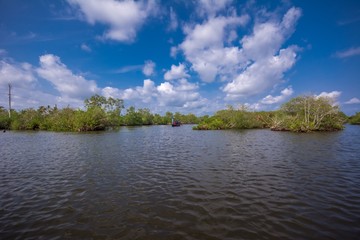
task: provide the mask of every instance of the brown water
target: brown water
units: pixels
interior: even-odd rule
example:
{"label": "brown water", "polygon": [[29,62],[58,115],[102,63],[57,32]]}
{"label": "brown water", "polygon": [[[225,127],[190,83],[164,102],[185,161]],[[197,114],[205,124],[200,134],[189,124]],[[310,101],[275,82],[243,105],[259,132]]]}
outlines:
{"label": "brown water", "polygon": [[192,131],[190,126],[175,128],[167,126],[123,128],[118,131],[89,134],[38,132],[0,132],[0,239],[357,239],[360,235],[360,126],[348,126],[343,132],[300,134],[262,130],[226,131]]}

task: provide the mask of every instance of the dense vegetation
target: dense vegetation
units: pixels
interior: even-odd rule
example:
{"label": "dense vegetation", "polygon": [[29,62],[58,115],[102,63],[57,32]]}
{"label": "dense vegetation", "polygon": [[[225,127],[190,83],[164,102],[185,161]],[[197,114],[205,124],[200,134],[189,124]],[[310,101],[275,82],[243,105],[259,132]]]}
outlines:
{"label": "dense vegetation", "polygon": [[202,121],[198,126],[193,128],[197,130],[218,129],[237,129],[260,128],[271,128],[272,130],[285,131],[305,132],[316,131],[327,131],[342,130],[347,116],[340,111],[338,106],[332,104],[331,100],[327,98],[311,96],[300,96],[293,99],[283,105],[278,111],[266,112],[252,112],[243,107],[241,109],[235,110],[231,107],[226,110],[222,110],[218,112],[213,116]]}
{"label": "dense vegetation", "polygon": [[350,124],[359,125],[360,125],[360,112],[357,112],[356,114],[348,118],[350,119],[348,120]]}
{"label": "dense vegetation", "polygon": [[84,101],[84,110],[67,107],[62,109],[56,107],[42,106],[36,110],[32,108],[26,109],[19,111],[12,110],[10,119],[7,110],[0,106],[0,129],[27,130],[74,131],[94,131],[123,126],[156,125],[163,125],[170,124],[173,118],[184,124],[199,124],[193,129],[200,130],[239,129],[268,128],[273,130],[284,131],[306,132],[315,131],[331,131],[343,129],[346,120],[352,124],[360,124],[360,112],[349,118],[339,110],[339,107],[333,104],[330,99],[321,97],[309,96],[302,96],[294,98],[282,105],[280,109],[276,111],[264,112],[255,112],[247,110],[244,106],[239,109],[235,109],[230,106],[225,110],[218,111],[212,116],[197,117],[193,114],[184,115],[179,113],[166,112],[163,116],[151,113],[149,109],[145,108],[136,110],[134,107],[130,107],[123,113],[124,107],[123,100],[95,95]]}
{"label": "dense vegetation", "polygon": [[152,125],[167,124],[171,124],[172,117],[184,123],[199,123],[198,118],[193,114],[184,115],[179,113],[172,113],[168,112],[163,116],[157,114],[153,114],[146,108],[136,110],[133,106],[126,109],[126,114],[120,114],[124,109],[123,100],[94,95],[90,98],[85,100],[85,110],[75,109],[68,107],[61,109],[54,107],[47,106],[47,107],[42,106],[37,109],[30,108],[19,111],[11,110],[11,118],[9,118],[8,111],[0,106],[0,129],[25,130],[39,130],[62,131],[94,131],[123,126]]}

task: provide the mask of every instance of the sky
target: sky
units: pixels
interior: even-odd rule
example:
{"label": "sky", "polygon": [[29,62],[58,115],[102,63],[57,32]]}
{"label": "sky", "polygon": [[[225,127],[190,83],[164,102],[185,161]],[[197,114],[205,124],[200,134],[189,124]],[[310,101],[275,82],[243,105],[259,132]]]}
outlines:
{"label": "sky", "polygon": [[243,106],[255,111],[278,109],[285,102],[296,96],[311,95],[328,97],[348,115],[360,112],[360,0],[311,1],[291,0],[274,1],[256,0],[237,1],[225,0],[127,0],[123,1],[111,0],[0,0],[0,106],[8,107],[8,87],[11,83],[12,108],[19,109],[51,106],[81,108],[85,99],[95,94],[123,99],[126,107],[147,108],[156,113],[174,112],[202,114],[212,114],[231,105],[236,108]]}

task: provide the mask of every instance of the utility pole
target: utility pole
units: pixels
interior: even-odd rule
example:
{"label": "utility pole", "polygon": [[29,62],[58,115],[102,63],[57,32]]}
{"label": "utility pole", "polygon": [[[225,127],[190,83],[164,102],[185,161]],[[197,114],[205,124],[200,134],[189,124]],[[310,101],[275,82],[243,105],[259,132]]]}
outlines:
{"label": "utility pole", "polygon": [[12,87],[10,83],[8,84],[9,90],[9,94],[8,92],[9,100],[9,118],[11,118],[11,87]]}

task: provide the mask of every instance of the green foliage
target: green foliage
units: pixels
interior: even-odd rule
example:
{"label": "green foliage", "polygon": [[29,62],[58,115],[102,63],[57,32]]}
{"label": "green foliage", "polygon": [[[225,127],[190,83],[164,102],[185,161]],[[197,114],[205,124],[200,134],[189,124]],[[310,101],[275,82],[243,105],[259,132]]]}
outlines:
{"label": "green foliage", "polygon": [[[239,109],[235,109],[231,106],[228,106],[228,109],[219,111],[212,117],[203,117],[201,122],[193,129],[200,130],[233,129],[271,128],[272,130],[301,132],[318,131],[327,131],[342,130],[346,117],[345,113],[340,112],[339,107],[333,104],[330,99],[326,98],[311,96],[300,96],[292,99],[283,105],[280,110],[269,112],[253,112],[249,111],[243,106]],[[360,123],[360,113],[358,117],[353,117],[351,121]]]}
{"label": "green foliage", "polygon": [[197,126],[193,127],[194,130],[217,130],[226,129],[226,124],[219,118],[215,116],[212,117],[208,118],[207,118],[200,122]]}
{"label": "green foliage", "polygon": [[360,125],[360,112],[357,112],[356,114],[350,117],[349,118],[349,123],[355,125]]}
{"label": "green foliage", "polygon": [[[269,112],[256,112],[248,111],[244,105],[237,109],[229,105],[227,109],[216,112],[214,116],[210,116],[197,117],[193,114],[184,115],[178,112],[174,113],[166,112],[164,116],[157,114],[152,114],[148,108],[136,110],[133,106],[127,109],[125,114],[121,115],[121,112],[124,107],[123,100],[119,99],[107,98],[99,95],[95,95],[84,101],[85,106],[85,110],[75,110],[69,107],[61,109],[42,106],[36,110],[31,108],[19,111],[19,112],[12,110],[11,118],[9,118],[8,111],[0,106],[0,129],[33,130],[68,131],[92,131],[103,130],[110,127],[117,127],[122,125],[131,126],[161,124],[171,124],[172,118],[184,124],[199,124],[193,129],[202,130],[235,129],[270,128],[274,130],[303,132],[316,131],[330,131],[343,129],[343,125],[347,117],[344,113],[340,112],[339,107],[334,105],[330,99],[311,96],[302,96],[294,98],[282,106],[280,110]],[[351,124],[360,124],[360,112],[348,119]]]}
{"label": "green foliage", "polygon": [[35,110],[31,108],[27,109],[21,110],[19,114],[12,114],[11,125],[11,129],[24,130],[35,130],[40,129],[41,117],[41,115]]}
{"label": "green foliage", "polygon": [[75,116],[74,130],[79,131],[93,131],[104,130],[108,125],[109,127],[109,121],[106,114],[104,110],[99,107],[92,107],[86,111],[82,111],[80,110],[76,112]]}
{"label": "green foliage", "polygon": [[287,130],[300,132],[319,131],[328,131],[339,130],[343,129],[343,125],[345,121],[344,114],[340,112],[339,107],[332,103],[331,99],[322,97],[308,96],[301,96],[292,99],[281,107],[281,112],[284,114],[280,122],[280,128],[278,122],[273,125],[271,129],[278,130]]}
{"label": "green foliage", "polygon": [[141,117],[141,121],[142,125],[151,125],[153,124],[153,120],[154,118],[153,114],[151,114],[150,110],[146,108],[142,109],[139,109],[138,112]]}
{"label": "green foliage", "polygon": [[170,112],[166,112],[164,116],[162,116],[158,114],[152,114],[149,109],[145,108],[136,110],[134,107],[130,107],[126,110],[126,114],[122,117],[122,124],[127,126],[150,125],[166,125],[171,124],[173,118],[174,119],[178,121],[179,121],[183,124],[192,124],[199,123],[199,119],[194,114],[190,114],[184,115],[178,112],[174,114]]}
{"label": "green foliage", "polygon": [[158,125],[171,124],[171,120],[174,116],[183,123],[199,123],[198,118],[193,114],[184,115],[177,113],[166,112],[164,116],[157,114],[152,114],[149,109],[145,108],[136,110],[133,106],[129,107],[124,115],[121,115],[121,112],[124,107],[121,99],[106,98],[99,95],[95,95],[84,101],[85,110],[78,109],[76,110],[69,107],[59,109],[55,106],[54,108],[41,106],[36,110],[31,108],[18,111],[12,111],[11,119],[9,119],[8,111],[0,106],[0,129],[29,130],[69,131],[93,131],[104,130],[108,128],[118,127],[124,125],[128,126],[151,125],[156,124]]}
{"label": "green foliage", "polygon": [[262,119],[266,117],[266,114],[264,113],[251,112],[242,107],[240,110],[236,110],[231,106],[226,110],[221,110],[216,113],[213,117],[207,117],[202,120],[197,127],[193,129],[200,130],[210,130],[231,129],[244,129],[261,128],[266,127],[266,123]]}
{"label": "green foliage", "polygon": [[47,116],[47,120],[44,125],[43,130],[60,131],[75,131],[77,130],[76,121],[76,115],[77,111],[68,107],[60,110],[55,107],[55,108],[51,110],[51,113]]}
{"label": "green foliage", "polygon": [[8,111],[3,108],[5,107],[0,106],[0,129],[9,129],[10,125],[10,122],[9,115]]}
{"label": "green foliage", "polygon": [[[62,131],[94,131],[107,129],[107,127],[120,126],[121,122],[120,114],[123,107],[123,100],[119,99],[107,98],[97,95],[95,95],[84,101],[86,110],[84,111],[80,109],[76,110],[69,107],[61,109],[59,109],[55,106],[54,108],[41,106],[36,110],[31,108],[22,110],[19,112],[12,110],[11,119],[8,118],[8,113],[0,107],[0,127],[9,128],[16,130],[39,130]],[[7,121],[5,118],[5,111],[6,113]]]}
{"label": "green foliage", "polygon": [[153,117],[153,124],[156,125],[164,125],[168,124],[165,118],[163,117],[159,114],[154,114]]}
{"label": "green foliage", "polygon": [[134,108],[135,107],[131,107],[127,109],[127,112],[125,116],[124,117],[124,124],[128,126],[135,126],[142,125],[142,117],[141,113]]}

